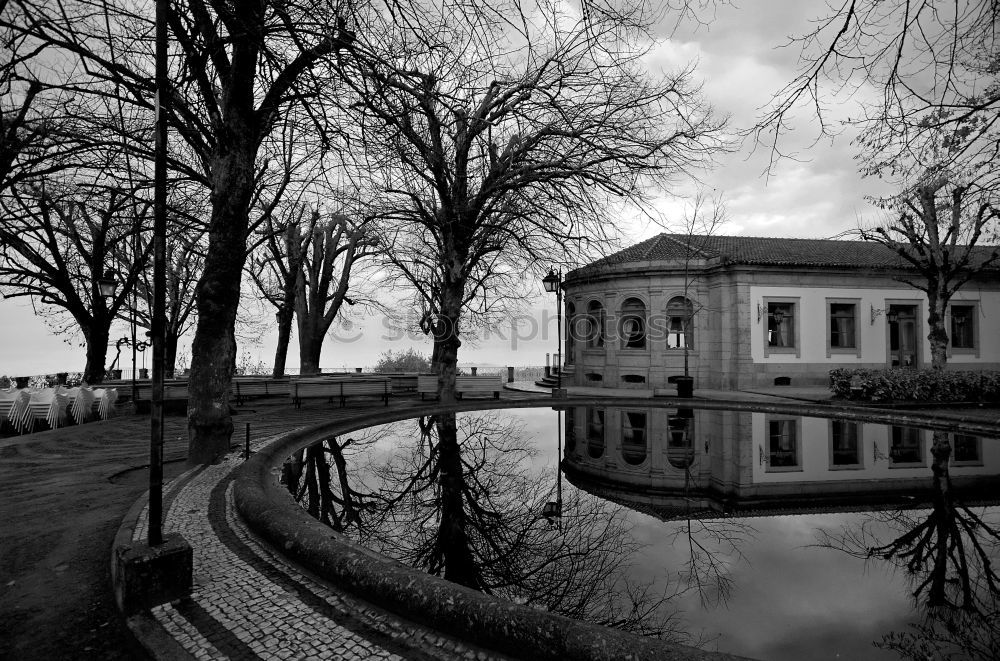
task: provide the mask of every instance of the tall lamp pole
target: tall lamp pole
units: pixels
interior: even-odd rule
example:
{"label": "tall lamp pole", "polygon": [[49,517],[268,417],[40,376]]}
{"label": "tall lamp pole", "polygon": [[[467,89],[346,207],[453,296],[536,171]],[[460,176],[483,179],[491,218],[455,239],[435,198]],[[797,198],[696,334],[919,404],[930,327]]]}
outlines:
{"label": "tall lamp pole", "polygon": [[154,184],[153,265],[153,295],[150,333],[153,347],[148,518],[147,543],[135,542],[122,544],[115,547],[112,577],[116,602],[126,616],[190,595],[193,581],[193,550],[180,533],[163,534],[163,414],[165,327],[165,293],[166,271],[165,261],[167,184],[166,153],[167,130],[165,108],[168,99],[167,86],[167,0],[155,0],[155,106]]}
{"label": "tall lamp pole", "polygon": [[562,346],[561,313],[562,308],[561,299],[561,270],[558,274],[554,269],[550,268],[549,272],[543,279],[543,284],[545,291],[550,293],[555,292],[557,296],[557,331],[558,335],[557,342],[557,387],[555,395],[562,396],[561,380]]}
{"label": "tall lamp pole", "polygon": [[155,81],[156,91],[155,114],[154,193],[153,272],[152,349],[151,435],[150,447],[148,544],[152,546],[163,544],[162,523],[163,440],[164,434],[163,405],[164,389],[165,271],[166,215],[167,191],[167,137],[166,104],[169,97],[167,89],[168,82],[167,55],[168,42],[167,23],[168,0],[155,0]]}

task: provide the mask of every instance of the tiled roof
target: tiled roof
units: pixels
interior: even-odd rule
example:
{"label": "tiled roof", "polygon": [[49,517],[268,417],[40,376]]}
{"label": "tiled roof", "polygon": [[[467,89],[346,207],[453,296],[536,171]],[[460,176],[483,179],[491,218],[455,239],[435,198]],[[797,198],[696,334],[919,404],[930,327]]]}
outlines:
{"label": "tiled roof", "polygon": [[[693,236],[668,234],[664,233],[624,249],[576,270],[575,274],[583,275],[592,270],[599,270],[611,266],[662,260],[684,259],[690,249],[690,256],[696,259],[699,254],[706,259],[719,261],[724,264],[874,268],[906,267],[906,263],[890,248],[875,242],[820,239],[797,239],[741,236]],[[984,259],[997,248],[983,246],[974,249]],[[991,268],[1000,268],[1000,264],[994,264]]]}

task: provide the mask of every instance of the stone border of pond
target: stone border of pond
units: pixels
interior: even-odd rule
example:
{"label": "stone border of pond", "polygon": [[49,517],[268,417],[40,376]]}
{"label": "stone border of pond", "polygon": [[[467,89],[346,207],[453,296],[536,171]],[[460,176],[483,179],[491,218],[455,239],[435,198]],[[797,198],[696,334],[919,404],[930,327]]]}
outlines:
{"label": "stone border of pond", "polygon": [[722,399],[587,397],[560,398],[536,397],[528,399],[468,402],[452,405],[438,405],[395,411],[371,411],[292,433],[263,448],[236,470],[234,477],[234,504],[249,528],[289,558],[340,587],[397,615],[513,656],[520,656],[530,649],[530,659],[577,659],[589,661],[608,661],[620,659],[729,659],[740,658],[647,638],[510,603],[440,579],[377,554],[339,534],[309,516],[277,482],[283,461],[294,451],[317,441],[369,427],[436,413],[519,408],[586,406],[626,406],[744,410],[839,418],[891,424],[919,424],[926,427],[989,436],[1000,436],[1000,427],[975,418],[935,418],[923,415],[862,407],[790,402],[775,403]]}

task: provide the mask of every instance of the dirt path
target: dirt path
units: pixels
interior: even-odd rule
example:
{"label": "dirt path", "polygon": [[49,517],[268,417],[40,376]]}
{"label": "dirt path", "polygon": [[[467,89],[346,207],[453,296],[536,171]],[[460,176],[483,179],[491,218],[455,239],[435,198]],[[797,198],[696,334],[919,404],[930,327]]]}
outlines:
{"label": "dirt path", "polygon": [[[110,547],[124,514],[148,487],[148,459],[149,417],[122,417],[108,421],[0,440],[0,520],[3,531],[0,543],[0,619],[5,633],[0,639],[0,659],[22,660],[83,659],[147,659],[128,631],[115,604],[110,585]],[[167,480],[182,472],[187,444],[184,419],[170,416],[166,421],[165,476]]]}

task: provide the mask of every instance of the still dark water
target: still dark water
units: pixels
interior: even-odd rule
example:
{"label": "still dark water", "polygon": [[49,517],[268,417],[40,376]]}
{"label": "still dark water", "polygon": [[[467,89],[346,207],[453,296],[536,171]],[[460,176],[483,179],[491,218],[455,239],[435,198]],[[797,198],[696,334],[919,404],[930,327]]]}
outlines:
{"label": "still dark water", "polygon": [[[458,414],[455,424],[462,463],[461,480],[449,482],[434,420],[410,420],[361,431],[326,445],[330,497],[324,501],[306,484],[324,473],[308,466],[293,480],[305,506],[351,536],[381,552],[438,575],[460,565],[468,571],[455,574],[498,596],[593,621],[622,624],[640,633],[656,633],[702,647],[765,659],[894,659],[931,644],[930,658],[997,658],[997,591],[988,562],[1000,560],[996,531],[1000,525],[1000,445],[996,440],[921,430],[758,413],[574,407],[564,411],[521,409]],[[464,533],[451,537],[456,516]]]}

